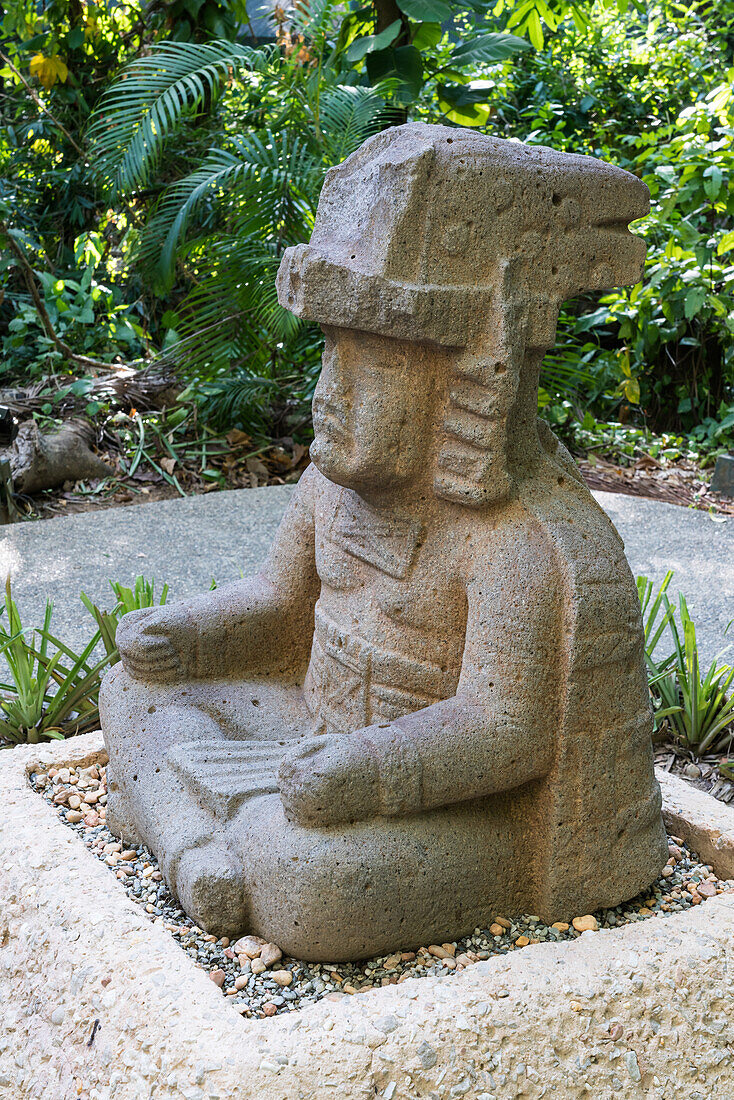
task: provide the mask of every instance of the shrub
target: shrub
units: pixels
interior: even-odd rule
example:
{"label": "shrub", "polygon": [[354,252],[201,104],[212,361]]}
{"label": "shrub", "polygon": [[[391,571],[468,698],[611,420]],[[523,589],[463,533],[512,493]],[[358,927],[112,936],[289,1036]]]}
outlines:
{"label": "shrub", "polygon": [[[12,594],[10,578],[6,583],[6,599],[0,614],[7,614],[7,628],[0,626],[0,655],[4,656],[10,672],[10,683],[0,683],[0,689],[4,694],[0,701],[0,738],[10,745],[22,743],[36,744],[44,740],[61,739],[99,728],[98,700],[101,676],[105,669],[120,659],[115,643],[116,628],[122,615],[133,609],[155,605],[155,582],[138,575],[132,588],[109,581],[117,601],[110,612],[102,611],[82,592],[81,599],[97,624],[97,629],[81,653],[77,654],[50,632],[54,604],[47,600],[43,623],[40,628],[24,628]],[[106,655],[95,662],[94,654],[101,642]],[[158,603],[165,604],[169,587],[165,585]]]}

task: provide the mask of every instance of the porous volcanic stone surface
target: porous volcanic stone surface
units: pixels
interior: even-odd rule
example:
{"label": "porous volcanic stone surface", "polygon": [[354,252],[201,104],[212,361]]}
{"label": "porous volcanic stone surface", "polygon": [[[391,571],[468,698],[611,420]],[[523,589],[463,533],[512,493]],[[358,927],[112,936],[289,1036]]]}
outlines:
{"label": "porous volcanic stone surface", "polygon": [[[164,930],[150,923],[44,800],[29,787],[28,773],[53,766],[85,765],[104,760],[101,737],[94,733],[65,743],[21,748],[0,753],[0,793],[4,816],[0,845],[0,1093],[4,1100],[113,1100],[318,1100],[350,1098],[510,1100],[551,1096],[560,1100],[664,1100],[725,1098],[734,1094],[731,1050],[734,895],[722,895],[679,915],[583,935],[571,943],[541,944],[476,964],[449,980],[428,977],[333,1001],[325,1000],[298,1013],[269,1020],[243,1021],[210,979],[177,946]],[[721,860],[734,850],[734,811],[710,798]],[[677,819],[686,822],[686,785],[662,777],[666,795],[673,790]],[[691,824],[690,842],[700,847],[698,830]]]}
{"label": "porous volcanic stone surface", "polygon": [[464,937],[499,913],[562,922],[631,900],[659,875],[668,857],[651,748],[652,727],[639,600],[620,537],[591,495],[569,454],[538,415],[538,377],[563,301],[575,294],[639,281],[646,247],[627,227],[649,210],[649,191],[637,177],[597,159],[508,141],[465,129],[412,123],[377,134],[326,175],[310,242],[285,250],[277,278],[279,302],[297,315],[323,325],[322,371],[314,393],[312,462],[297,485],[262,572],[181,603],[129,612],[116,631],[121,663],[105,676],[100,693],[100,719],[109,756],[107,823],[131,846],[144,842],[185,912],[211,935],[235,937],[246,929],[311,963],[354,961]]}

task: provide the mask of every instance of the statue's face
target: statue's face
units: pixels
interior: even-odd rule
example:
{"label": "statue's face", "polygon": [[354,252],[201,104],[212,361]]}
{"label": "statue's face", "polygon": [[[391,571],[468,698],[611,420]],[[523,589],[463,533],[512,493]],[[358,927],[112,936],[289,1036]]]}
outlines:
{"label": "statue's face", "polygon": [[408,343],[376,335],[335,328],[325,328],[325,345],[320,376],[313,399],[314,441],[310,455],[318,469],[332,481],[357,491],[381,489],[409,481],[426,460],[430,410],[433,404],[433,380],[420,351]]}

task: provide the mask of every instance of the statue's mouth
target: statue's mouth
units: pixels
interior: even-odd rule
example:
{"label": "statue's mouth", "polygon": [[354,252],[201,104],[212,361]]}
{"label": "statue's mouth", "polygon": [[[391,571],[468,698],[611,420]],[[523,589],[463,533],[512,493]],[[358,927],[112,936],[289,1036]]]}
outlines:
{"label": "statue's mouth", "polygon": [[313,405],[313,423],[315,436],[321,434],[347,443],[350,439],[350,434],[344,421],[344,414],[338,407],[327,403],[321,399],[315,398]]}

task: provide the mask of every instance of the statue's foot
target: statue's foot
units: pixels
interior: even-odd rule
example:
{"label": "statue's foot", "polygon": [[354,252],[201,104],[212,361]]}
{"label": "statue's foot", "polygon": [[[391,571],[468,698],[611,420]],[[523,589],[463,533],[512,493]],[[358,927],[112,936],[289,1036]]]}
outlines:
{"label": "statue's foot", "polygon": [[214,842],[184,850],[176,862],[175,872],[171,875],[171,885],[186,913],[204,930],[221,935],[235,936],[243,931],[246,925],[247,912],[244,874],[242,866],[234,855],[224,847]]}

